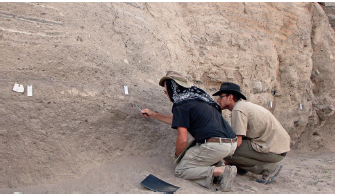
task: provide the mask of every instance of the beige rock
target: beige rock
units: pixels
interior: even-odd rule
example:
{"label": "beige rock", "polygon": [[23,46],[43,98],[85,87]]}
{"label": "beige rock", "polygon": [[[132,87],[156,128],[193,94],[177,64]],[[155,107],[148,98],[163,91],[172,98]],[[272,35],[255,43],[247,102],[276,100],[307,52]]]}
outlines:
{"label": "beige rock", "polygon": [[[4,150],[3,167],[7,168],[1,188],[8,188],[56,182],[81,176],[93,167],[114,162],[126,156],[145,156],[170,155],[174,152],[176,132],[167,125],[142,117],[135,105],[170,115],[172,105],[167,99],[157,81],[169,70],[182,72],[189,76],[194,84],[212,94],[217,90],[222,82],[229,81],[239,84],[249,101],[260,104],[273,112],[291,136],[293,149],[314,151],[327,150],[334,151],[335,87],[335,34],[322,7],[314,2],[294,3],[263,2],[251,3],[121,3],[117,2],[89,3],[9,3],[1,2],[1,75],[0,83],[3,88],[1,95],[5,116],[0,135],[7,141],[0,144]],[[11,91],[13,82],[34,86],[34,96],[29,98]],[[129,95],[124,95],[123,85],[128,85]],[[224,110],[224,115],[229,121],[230,113]],[[36,120],[29,121],[33,113]]]}

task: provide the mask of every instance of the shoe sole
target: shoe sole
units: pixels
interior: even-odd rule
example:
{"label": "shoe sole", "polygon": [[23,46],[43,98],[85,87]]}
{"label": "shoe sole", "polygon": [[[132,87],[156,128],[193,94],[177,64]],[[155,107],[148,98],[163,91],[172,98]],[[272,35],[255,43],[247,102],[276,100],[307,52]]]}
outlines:
{"label": "shoe sole", "polygon": [[[237,173],[237,169],[236,166],[230,166],[230,170],[229,171],[228,176],[222,177],[221,182],[220,180],[221,190],[225,192],[231,191],[232,183],[234,179],[235,178]],[[224,186],[221,185],[225,184],[224,185]],[[227,179],[224,179],[225,178]],[[226,182],[223,182],[224,181]]]}
{"label": "shoe sole", "polygon": [[279,165],[281,166],[279,167],[277,172],[272,176],[270,178],[266,180],[262,179],[257,179],[256,182],[264,184],[268,184],[272,183],[275,177],[278,176],[278,175],[283,167],[283,165]]}
{"label": "shoe sole", "polygon": [[269,184],[272,183],[275,177],[278,176],[278,175],[283,167],[283,165],[280,165],[280,166],[277,172],[266,181],[265,184]]}

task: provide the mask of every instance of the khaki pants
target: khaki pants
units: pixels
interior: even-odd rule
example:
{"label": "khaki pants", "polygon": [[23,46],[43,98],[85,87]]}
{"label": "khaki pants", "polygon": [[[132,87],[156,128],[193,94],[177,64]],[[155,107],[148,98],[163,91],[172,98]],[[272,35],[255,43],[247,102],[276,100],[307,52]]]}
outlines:
{"label": "khaki pants", "polygon": [[251,142],[250,140],[242,140],[242,144],[237,148],[233,156],[225,158],[225,161],[231,164],[256,174],[263,174],[264,172],[268,173],[274,171],[278,166],[278,162],[282,160],[285,157],[278,154],[272,153],[263,153],[255,151],[252,147]]}
{"label": "khaki pants", "polygon": [[198,145],[198,144],[188,149],[183,157],[179,163],[176,167],[175,171],[175,175],[184,179],[190,180],[195,182],[207,188],[211,188],[213,181],[213,171],[215,166],[219,166],[223,165],[222,159],[233,154],[237,146],[237,142],[233,143],[222,143],[208,142],[203,144]]}

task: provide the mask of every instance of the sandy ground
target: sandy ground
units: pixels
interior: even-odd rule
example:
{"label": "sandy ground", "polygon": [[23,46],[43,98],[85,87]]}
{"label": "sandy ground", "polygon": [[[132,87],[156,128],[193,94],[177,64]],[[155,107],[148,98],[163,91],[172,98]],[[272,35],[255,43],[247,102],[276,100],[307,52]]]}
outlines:
{"label": "sandy ground", "polygon": [[[193,182],[179,178],[174,176],[174,170],[173,157],[169,156],[147,157],[141,157],[134,156],[124,158],[112,164],[99,167],[91,170],[80,178],[67,180],[56,184],[46,184],[34,186],[10,189],[6,188],[0,189],[0,193],[11,194],[15,192],[21,192],[25,194],[84,194],[82,193],[90,194],[94,193],[99,194],[154,194],[159,192],[154,192],[142,186],[141,181],[145,179],[147,175],[151,174],[167,182],[180,187],[176,194],[223,194],[224,192],[217,190],[217,185],[213,185],[212,189],[207,189]],[[225,194],[325,194],[335,194],[335,152],[322,152],[316,153],[296,151],[290,151],[282,162],[284,167],[279,175],[272,184],[268,185],[260,184],[254,181],[260,176],[249,173],[245,175],[238,175],[234,181],[232,191]]]}
{"label": "sandy ground", "polygon": [[[22,192],[26,194],[69,193],[149,194],[155,193],[139,184],[149,173],[180,188],[176,194],[218,193],[216,185],[210,190],[191,182],[174,176],[173,154],[176,134],[169,126],[151,119],[143,119],[135,105],[170,115],[171,106],[158,83],[166,70],[176,70],[193,76],[196,85],[212,93],[225,81],[239,82],[250,101],[269,107],[270,100],[274,100],[272,112],[278,117],[292,137],[293,149],[306,151],[291,151],[282,162],[285,167],[272,185],[262,185],[254,181],[260,176],[250,174],[237,177],[234,181],[232,194],[268,193],[316,193],[335,194],[335,125],[334,110],[335,88],[333,84],[335,68],[335,33],[328,25],[326,16],[318,4],[294,3],[275,3],[183,4],[167,3],[163,4],[149,3],[62,3],[48,2],[8,3],[2,2],[0,39],[3,49],[0,70],[0,84],[3,88],[0,97],[0,149],[0,193]],[[33,86],[33,98],[12,90],[14,83]],[[123,85],[129,86],[129,95],[124,95]],[[298,109],[301,100],[306,100],[302,110]],[[287,33],[287,40],[281,40],[279,35]]]}

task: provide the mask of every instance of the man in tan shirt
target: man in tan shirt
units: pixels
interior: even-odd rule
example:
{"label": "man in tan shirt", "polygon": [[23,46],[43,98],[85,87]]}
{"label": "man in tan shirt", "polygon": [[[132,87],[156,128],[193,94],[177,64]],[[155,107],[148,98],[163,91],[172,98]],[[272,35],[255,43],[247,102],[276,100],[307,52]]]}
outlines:
{"label": "man in tan shirt", "polygon": [[217,101],[222,109],[227,109],[232,111],[231,125],[238,138],[238,147],[233,156],[225,159],[226,163],[237,166],[238,170],[262,175],[262,179],[258,179],[257,182],[266,184],[270,184],[279,173],[282,168],[282,165],[278,164],[285,156],[288,151],[290,151],[290,136],[270,111],[261,106],[246,101],[246,97],[242,94],[238,85],[230,82],[226,82],[221,85],[220,90],[212,96],[219,96]]}

